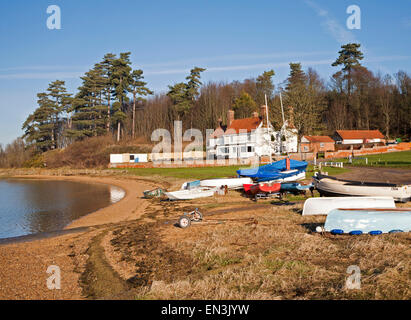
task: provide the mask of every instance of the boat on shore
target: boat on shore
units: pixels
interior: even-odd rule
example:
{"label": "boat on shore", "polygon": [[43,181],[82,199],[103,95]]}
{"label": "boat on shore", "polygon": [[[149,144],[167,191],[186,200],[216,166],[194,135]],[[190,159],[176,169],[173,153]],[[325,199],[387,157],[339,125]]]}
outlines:
{"label": "boat on shore", "polygon": [[251,178],[246,177],[244,178],[220,178],[212,179],[198,180],[190,182],[185,182],[181,187],[182,191],[184,189],[191,189],[199,187],[220,187],[227,186],[228,189],[242,189],[244,184],[252,184],[253,182]]}
{"label": "boat on shore", "polygon": [[217,188],[201,187],[191,189],[174,191],[172,192],[164,192],[165,196],[167,196],[169,200],[187,200],[213,196],[217,190]]}
{"label": "boat on shore", "polygon": [[366,233],[373,234],[402,232],[407,232],[411,231],[411,208],[382,209],[374,208],[353,208],[349,209],[333,209],[328,215],[324,226],[324,230],[335,234],[349,234],[356,235]]}
{"label": "boat on shore", "polygon": [[209,179],[201,180],[200,182],[200,186],[209,187],[218,187],[227,186],[228,189],[242,189],[244,184],[252,184],[252,179],[247,177],[243,178],[225,178]]}
{"label": "boat on shore", "polygon": [[249,177],[259,182],[287,182],[300,180],[305,178],[305,173],[308,163],[303,161],[299,161],[287,158],[269,164],[254,168],[236,170],[238,175],[244,177]]}
{"label": "boat on shore", "polygon": [[310,198],[306,200],[304,204],[303,209],[302,215],[327,215],[331,211],[335,209],[342,208],[395,208],[395,203],[393,197],[322,197],[320,198]]}
{"label": "boat on shore", "polygon": [[283,192],[288,192],[294,194],[298,194],[306,192],[306,191],[311,189],[315,187],[314,186],[313,184],[305,185],[300,184],[302,183],[294,182],[288,182],[284,183],[281,183],[281,187],[280,191]]}
{"label": "boat on shore", "polygon": [[261,183],[257,184],[244,184],[243,188],[244,188],[245,193],[250,195],[263,194],[268,194],[277,193],[280,191],[281,185],[280,183]]}
{"label": "boat on shore", "polygon": [[152,190],[147,190],[143,191],[143,193],[144,197],[148,199],[153,198],[161,197],[164,193],[164,190],[161,188],[156,188]]}
{"label": "boat on shore", "polygon": [[260,182],[271,182],[280,183],[293,182],[305,179],[306,175],[306,172],[295,169],[293,170],[288,170],[279,172],[276,174],[272,174],[271,176],[257,179]]}
{"label": "boat on shore", "polygon": [[337,196],[335,197],[344,196],[388,196],[393,197],[396,202],[408,202],[411,198],[411,185],[401,185],[386,183],[364,182],[347,180],[337,179],[338,178],[318,174],[313,177],[314,186],[322,196]]}

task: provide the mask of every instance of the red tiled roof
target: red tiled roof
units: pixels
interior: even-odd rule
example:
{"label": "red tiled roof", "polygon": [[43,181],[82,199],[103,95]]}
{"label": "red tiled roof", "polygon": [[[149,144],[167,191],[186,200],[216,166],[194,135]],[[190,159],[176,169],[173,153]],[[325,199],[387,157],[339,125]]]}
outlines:
{"label": "red tiled roof", "polygon": [[378,130],[337,130],[338,135],[343,139],[384,139],[384,137],[382,133]]}
{"label": "red tiled roof", "polygon": [[320,142],[321,143],[323,142],[328,143],[326,142],[334,143],[334,141],[331,137],[327,136],[303,136],[312,143],[316,143]]}
{"label": "red tiled roof", "polygon": [[241,129],[242,132],[250,132],[254,130],[259,126],[262,121],[259,117],[252,117],[254,118],[249,118],[239,119],[233,120],[231,124],[227,129],[224,134],[228,134],[239,133]]}

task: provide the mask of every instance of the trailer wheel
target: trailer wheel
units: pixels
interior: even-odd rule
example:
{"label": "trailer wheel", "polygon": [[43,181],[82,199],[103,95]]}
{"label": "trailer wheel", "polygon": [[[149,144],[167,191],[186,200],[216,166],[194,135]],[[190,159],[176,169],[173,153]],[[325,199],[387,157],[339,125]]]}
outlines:
{"label": "trailer wheel", "polygon": [[190,217],[186,216],[181,216],[179,219],[178,223],[179,227],[184,229],[185,228],[189,227],[191,225],[191,221]]}

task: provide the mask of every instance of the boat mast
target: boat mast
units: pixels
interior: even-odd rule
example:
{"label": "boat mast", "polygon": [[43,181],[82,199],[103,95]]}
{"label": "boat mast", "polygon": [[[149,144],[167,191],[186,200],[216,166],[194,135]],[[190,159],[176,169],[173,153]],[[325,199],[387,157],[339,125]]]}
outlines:
{"label": "boat mast", "polygon": [[281,108],[283,124],[280,131],[280,152],[282,155],[283,151],[283,143],[282,139],[283,133],[283,129],[285,125],[285,119],[283,105],[282,99],[281,90],[279,91],[280,99]]}
{"label": "boat mast", "polygon": [[280,101],[282,114],[283,126],[285,122],[285,120],[283,106],[282,99],[281,90],[279,93],[280,97]]}
{"label": "boat mast", "polygon": [[268,145],[269,149],[270,157],[270,163],[274,160],[272,160],[271,143],[271,136],[269,132],[269,124],[268,109],[267,96],[265,93],[265,99],[266,113],[267,129],[267,133],[269,137]]}

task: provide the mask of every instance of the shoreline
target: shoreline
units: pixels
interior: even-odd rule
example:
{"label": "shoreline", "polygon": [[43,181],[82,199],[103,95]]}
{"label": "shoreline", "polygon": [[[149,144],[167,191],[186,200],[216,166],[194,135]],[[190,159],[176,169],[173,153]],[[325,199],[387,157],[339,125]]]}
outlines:
{"label": "shoreline", "polygon": [[71,181],[87,183],[96,183],[114,186],[121,188],[125,193],[124,197],[118,201],[105,207],[99,209],[74,220],[62,229],[55,231],[60,231],[83,227],[88,227],[106,224],[122,222],[140,218],[148,204],[142,197],[143,191],[155,187],[156,183],[152,182],[130,177],[116,177],[112,176],[104,177],[85,176],[73,175],[67,176],[45,175],[12,175],[7,178],[27,179]]}

